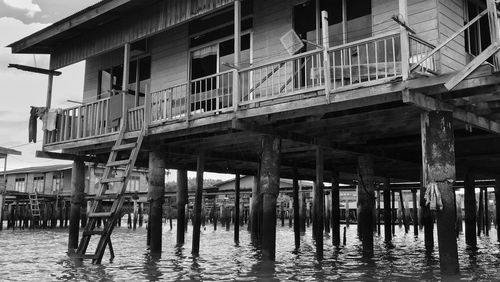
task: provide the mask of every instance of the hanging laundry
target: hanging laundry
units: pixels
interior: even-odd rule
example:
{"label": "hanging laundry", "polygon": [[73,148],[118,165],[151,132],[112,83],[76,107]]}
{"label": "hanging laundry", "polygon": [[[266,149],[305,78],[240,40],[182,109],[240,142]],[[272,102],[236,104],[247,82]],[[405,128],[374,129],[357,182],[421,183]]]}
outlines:
{"label": "hanging laundry", "polygon": [[117,126],[119,126],[119,122],[122,115],[122,99],[123,95],[119,94],[110,97],[109,104],[109,121],[108,126],[109,128],[113,128]]}
{"label": "hanging laundry", "polygon": [[27,142],[32,142],[36,143],[37,135],[37,118],[43,119],[45,115],[46,111],[46,107],[37,107],[31,106],[30,112],[29,125],[29,141]]}
{"label": "hanging laundry", "polygon": [[52,131],[56,130],[57,114],[57,109],[50,109],[44,117],[43,120],[43,130]]}

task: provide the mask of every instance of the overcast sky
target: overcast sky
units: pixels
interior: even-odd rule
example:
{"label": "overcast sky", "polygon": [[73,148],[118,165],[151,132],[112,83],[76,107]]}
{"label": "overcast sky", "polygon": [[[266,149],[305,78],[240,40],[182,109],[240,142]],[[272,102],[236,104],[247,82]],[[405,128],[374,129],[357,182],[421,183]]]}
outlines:
{"label": "overcast sky", "polygon": [[[41,121],[38,121],[37,144],[28,144],[28,123],[30,106],[45,106],[47,79],[46,75],[33,74],[6,67],[11,63],[48,68],[48,57],[44,55],[12,55],[10,48],[4,47],[16,41],[99,1],[98,0],[0,0],[0,83],[2,87],[2,94],[3,100],[0,104],[0,146],[11,148],[22,151],[22,156],[9,156],[7,169],[13,169],[31,166],[39,166],[64,163],[69,162],[35,158],[35,150],[41,150],[41,142],[43,134],[41,130]],[[64,74],[54,78],[52,107],[68,107],[75,105],[67,102],[67,99],[81,101],[83,91],[84,63],[81,62],[59,70]],[[231,176],[208,174],[207,177],[226,179]],[[175,171],[169,176],[175,179]],[[194,176],[190,172],[190,177]]]}

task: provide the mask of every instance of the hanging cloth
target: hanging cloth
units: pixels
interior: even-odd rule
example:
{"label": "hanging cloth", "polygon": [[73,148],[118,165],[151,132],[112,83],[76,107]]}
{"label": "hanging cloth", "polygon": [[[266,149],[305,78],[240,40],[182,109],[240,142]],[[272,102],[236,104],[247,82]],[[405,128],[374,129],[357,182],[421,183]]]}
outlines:
{"label": "hanging cloth", "polygon": [[441,210],[443,206],[441,196],[438,185],[436,182],[431,182],[426,186],[426,190],[424,198],[426,202],[426,205],[429,205],[431,211],[437,211]]}
{"label": "hanging cloth", "polygon": [[56,130],[57,112],[57,110],[55,109],[50,109],[44,117],[43,122],[43,130],[52,131]]}
{"label": "hanging cloth", "polygon": [[123,95],[119,94],[110,97],[109,104],[109,119],[108,128],[113,128],[117,126],[119,126],[119,121],[122,115],[122,99]]}
{"label": "hanging cloth", "polygon": [[46,111],[46,107],[37,107],[31,106],[30,112],[29,125],[29,143],[33,142],[36,143],[37,135],[37,118],[43,119],[45,115]]}

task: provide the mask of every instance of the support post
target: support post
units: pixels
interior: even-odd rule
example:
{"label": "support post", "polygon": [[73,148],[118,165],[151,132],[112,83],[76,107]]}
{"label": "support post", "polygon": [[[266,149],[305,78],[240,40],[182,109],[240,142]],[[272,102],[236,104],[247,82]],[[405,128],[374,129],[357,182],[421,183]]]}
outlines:
{"label": "support post", "polygon": [[187,170],[179,169],[177,172],[177,232],[177,245],[182,245],[185,241],[185,228],[186,224],[185,213],[185,207],[188,202],[188,181]]}
{"label": "support post", "polygon": [[161,152],[157,151],[151,151],[149,154],[149,173],[148,200],[150,204],[150,215],[148,222],[148,226],[150,234],[150,252],[156,254],[161,253],[162,247],[162,221],[164,197],[165,181],[165,172],[166,166]]}
{"label": "support post", "polygon": [[454,146],[453,123],[453,113],[446,111],[430,111],[421,114],[421,131],[424,184],[436,184],[441,195],[442,209],[436,212],[441,274],[453,274],[458,273],[459,269],[455,225],[455,207],[453,183],[455,179],[455,163]]}
{"label": "support post", "polygon": [[123,68],[122,93],[122,116],[120,126],[123,127],[126,125],[127,118],[128,114],[127,101],[128,84],[129,80],[130,62],[130,43],[126,43],[124,46]]}
{"label": "support post", "polygon": [[71,184],[72,197],[71,198],[71,206],[70,217],[69,230],[68,251],[71,252],[78,248],[79,233],[80,215],[81,208],[84,200],[85,178],[85,165],[83,161],[79,160],[75,160],[72,167]]}
{"label": "support post", "polygon": [[322,24],[322,38],[325,40],[322,40],[323,46],[323,54],[324,62],[323,60],[324,67],[325,89],[325,94],[329,103],[331,100],[330,94],[331,90],[330,64],[329,55],[328,57],[329,41],[329,29],[328,16],[328,12],[324,11],[321,12]]}
{"label": "support post", "polygon": [[261,188],[263,216],[262,227],[262,257],[264,260],[268,260],[275,261],[276,234],[276,202],[279,191],[280,174],[280,161],[281,141],[278,137],[266,135],[262,139],[262,152],[260,186]]}
{"label": "support post", "polygon": [[314,202],[313,209],[314,211],[313,228],[315,236],[316,246],[316,254],[318,259],[322,259],[323,255],[323,242],[324,220],[324,194],[323,190],[324,172],[324,153],[322,148],[318,147],[316,150],[316,178],[314,188]]}
{"label": "support post", "polygon": [[486,186],[484,189],[484,231],[486,236],[489,236],[489,231],[490,227],[489,222],[490,224],[489,212],[489,208],[488,201],[489,203],[488,195],[488,191]]}
{"label": "support post", "polygon": [[481,187],[479,190],[479,204],[477,218],[477,235],[480,237],[483,231],[484,215],[484,207],[483,194],[483,190]]}
{"label": "support post", "polygon": [[237,173],[235,176],[235,203],[234,224],[234,240],[235,242],[239,242],[239,236],[240,216],[240,174]]}
{"label": "support post", "polygon": [[389,178],[385,178],[384,183],[384,226],[385,242],[391,242],[392,238],[392,223],[391,200],[390,180]]}
{"label": "support post", "polygon": [[234,3],[234,65],[236,68],[233,73],[233,104],[234,112],[238,111],[238,105],[240,101],[241,91],[240,83],[239,74],[238,70],[240,66],[241,50],[241,0],[235,0]]}
{"label": "support post", "polygon": [[358,210],[358,227],[360,236],[362,241],[363,251],[364,255],[371,256],[373,253],[373,218],[375,203],[374,175],[373,166],[373,158],[367,155],[363,155],[358,157]]}
{"label": "support post", "polygon": [[434,248],[434,239],[433,235],[434,231],[434,219],[429,207],[427,206],[424,198],[426,191],[426,187],[424,179],[424,174],[422,169],[421,174],[420,200],[421,215],[421,219],[424,230],[424,241],[425,247],[427,251],[432,251]]}
{"label": "support post", "polygon": [[401,190],[399,191],[400,201],[400,205],[402,214],[402,218],[405,230],[406,235],[407,233],[409,228],[406,215],[404,202],[403,197],[403,191]]}
{"label": "support post", "polygon": [[413,219],[413,223],[414,235],[417,236],[418,236],[418,218],[417,199],[417,194],[416,189],[413,189],[411,190],[412,194],[413,211],[412,215]]}
{"label": "support post", "polygon": [[339,174],[336,170],[331,173],[333,174],[332,181],[332,242],[333,246],[340,246],[340,204],[339,181]]}
{"label": "support post", "polygon": [[258,240],[260,237],[260,206],[261,208],[260,199],[260,184],[261,164],[259,161],[257,172],[254,178],[254,182],[252,187],[251,208],[251,232],[253,240]]}
{"label": "support post", "polygon": [[[401,66],[402,76],[403,80],[407,80],[409,75],[409,64],[410,52],[409,48],[410,48],[408,31],[406,29],[403,25],[400,25],[400,30],[401,52]],[[399,20],[404,24],[408,25],[408,9],[407,0],[399,0]]]}
{"label": "support post", "polygon": [[396,222],[395,222],[397,218],[397,211],[395,205],[395,191],[391,191],[391,215],[393,215],[392,218],[391,223],[391,227],[392,235],[395,236],[395,226]]}
{"label": "support post", "polygon": [[[47,112],[51,107],[52,94],[53,84],[53,78],[54,74],[50,73],[48,75],[47,91],[46,98],[46,105]],[[42,148],[48,141],[48,132],[46,129],[44,132],[43,143],[43,144]]]}
{"label": "support post", "polygon": [[498,176],[495,180],[495,206],[496,214],[495,218],[496,222],[497,238],[497,241],[500,242],[500,223],[499,225],[500,219],[500,179]]}
{"label": "support post", "polygon": [[200,238],[201,216],[201,212],[203,193],[203,180],[204,168],[205,156],[203,151],[200,151],[198,155],[197,163],[197,167],[196,184],[197,182],[195,201],[194,207],[193,230],[192,253],[195,257],[199,255]]}
{"label": "support post", "polygon": [[296,165],[294,165],[293,168],[293,205],[294,225],[293,223],[294,229],[294,236],[295,248],[298,249],[300,248],[300,221],[299,200],[299,191],[298,174]]}

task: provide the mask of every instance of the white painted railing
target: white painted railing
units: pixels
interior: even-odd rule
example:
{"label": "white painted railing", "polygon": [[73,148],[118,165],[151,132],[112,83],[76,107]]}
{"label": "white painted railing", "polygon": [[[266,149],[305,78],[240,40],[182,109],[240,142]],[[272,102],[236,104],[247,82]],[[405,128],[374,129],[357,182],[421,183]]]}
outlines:
{"label": "white painted railing", "polygon": [[145,115],[145,106],[143,105],[141,106],[135,107],[128,110],[127,115],[128,120],[127,123],[127,129],[129,132],[141,130],[143,128]]}
{"label": "white painted railing", "polygon": [[[410,67],[417,64],[418,62],[433,50],[435,46],[415,36],[410,34],[409,36],[410,42],[409,40],[410,46]],[[438,63],[439,53],[434,53],[429,57],[425,60],[421,62],[415,70],[419,70],[421,72],[425,72],[433,74],[438,74]]]}
{"label": "white painted railing", "polygon": [[232,109],[233,105],[233,71],[229,70],[221,73],[219,73],[190,81],[189,111],[193,114],[220,112],[220,111]]}
{"label": "white painted railing", "polygon": [[187,84],[185,83],[159,91],[151,93],[151,124],[156,124],[168,121],[177,120],[185,117],[186,109],[186,104]]}

